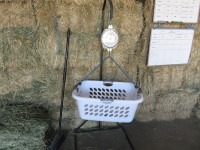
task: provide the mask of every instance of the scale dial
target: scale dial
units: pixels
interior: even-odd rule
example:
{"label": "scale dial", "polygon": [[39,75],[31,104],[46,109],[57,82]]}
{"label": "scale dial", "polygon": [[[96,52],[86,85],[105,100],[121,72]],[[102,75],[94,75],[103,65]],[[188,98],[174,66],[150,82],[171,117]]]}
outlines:
{"label": "scale dial", "polygon": [[118,32],[110,25],[107,30],[106,28],[102,34],[101,39],[101,40],[103,47],[109,51],[110,51],[115,48],[116,48],[119,40]]}

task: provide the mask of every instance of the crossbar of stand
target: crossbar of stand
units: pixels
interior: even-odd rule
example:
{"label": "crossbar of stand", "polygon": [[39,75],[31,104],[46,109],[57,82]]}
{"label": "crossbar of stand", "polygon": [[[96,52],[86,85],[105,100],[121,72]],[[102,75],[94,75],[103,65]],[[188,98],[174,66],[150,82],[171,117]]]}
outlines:
{"label": "crossbar of stand", "polygon": [[88,122],[88,120],[84,120],[75,130],[74,128],[74,144],[75,150],[77,150],[77,134],[85,133],[94,132],[100,131],[111,130],[119,129],[121,128],[129,144],[131,149],[134,150],[135,150],[135,149],[125,129],[120,123],[117,123],[118,126],[113,127],[109,127],[105,128],[106,127],[102,128],[101,126],[101,122],[99,120],[98,125],[98,127],[93,129],[81,129],[81,128],[84,124]]}

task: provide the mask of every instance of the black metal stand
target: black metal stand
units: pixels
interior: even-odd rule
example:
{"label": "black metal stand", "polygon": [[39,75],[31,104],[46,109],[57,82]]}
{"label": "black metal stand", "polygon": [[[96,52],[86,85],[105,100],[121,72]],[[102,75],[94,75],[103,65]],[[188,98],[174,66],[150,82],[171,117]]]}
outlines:
{"label": "black metal stand", "polygon": [[104,128],[106,127],[102,128],[101,126],[101,122],[99,120],[98,125],[98,127],[93,129],[82,129],[81,131],[81,128],[84,124],[88,122],[88,120],[84,120],[75,130],[74,128],[74,144],[75,150],[77,150],[77,134],[92,132],[101,131],[109,130],[113,130],[121,128],[129,144],[131,149],[134,150],[135,150],[133,145],[124,127],[119,123],[116,124],[119,126],[114,127],[110,127]]}

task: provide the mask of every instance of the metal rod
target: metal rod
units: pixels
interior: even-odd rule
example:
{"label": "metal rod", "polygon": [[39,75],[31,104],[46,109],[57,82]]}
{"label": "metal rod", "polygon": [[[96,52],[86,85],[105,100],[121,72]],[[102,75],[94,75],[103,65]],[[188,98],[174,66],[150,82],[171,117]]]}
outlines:
{"label": "metal rod", "polygon": [[87,133],[100,131],[104,131],[113,130],[121,128],[122,127],[117,126],[115,127],[104,128],[98,129],[100,128],[89,129],[87,130],[87,129],[76,131],[75,134],[85,133],[88,132]]}
{"label": "metal rod", "polygon": [[[104,29],[104,20],[105,12],[104,12],[106,4],[106,0],[104,0],[102,11],[102,18],[101,31],[101,35],[103,33]],[[100,79],[102,82],[103,78],[103,66],[104,65],[100,66]],[[101,43],[101,47],[100,58],[100,62],[104,61],[103,60],[103,47]]]}
{"label": "metal rod", "polygon": [[70,29],[68,29],[67,34],[66,48],[65,57],[64,65],[63,74],[63,81],[62,86],[61,99],[60,112],[59,121],[59,125],[58,130],[61,130],[62,126],[61,128],[62,124],[62,119],[63,105],[64,100],[65,86],[66,82],[67,68],[68,55],[69,45],[70,31]]}
{"label": "metal rod", "polygon": [[117,123],[121,128],[126,137],[127,140],[132,150],[136,150],[135,149],[130,139],[129,138],[129,137],[124,127],[119,123]]}
{"label": "metal rod", "polygon": [[77,150],[77,136],[78,135],[74,134],[74,149]]}
{"label": "metal rod", "polygon": [[98,124],[98,128],[101,129],[101,122],[99,120]]}
{"label": "metal rod", "polygon": [[74,132],[76,132],[89,120],[85,120],[84,122],[79,125],[75,130],[74,128]]}

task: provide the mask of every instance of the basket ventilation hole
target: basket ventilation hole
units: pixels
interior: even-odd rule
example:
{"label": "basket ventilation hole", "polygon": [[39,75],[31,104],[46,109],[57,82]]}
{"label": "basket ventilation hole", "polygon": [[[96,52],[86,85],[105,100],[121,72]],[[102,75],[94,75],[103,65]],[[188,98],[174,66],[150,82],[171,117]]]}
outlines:
{"label": "basket ventilation hole", "polygon": [[91,89],[90,87],[90,91],[93,91],[92,87]]}
{"label": "basket ventilation hole", "polygon": [[122,114],[125,112],[123,111],[119,112]]}
{"label": "basket ventilation hole", "polygon": [[131,109],[130,108],[130,107],[126,107],[125,110]]}
{"label": "basket ventilation hole", "polygon": [[130,111],[126,111],[125,114],[128,114],[129,112]]}
{"label": "basket ventilation hole", "polygon": [[109,115],[107,114],[104,115],[105,117]]}
{"label": "basket ventilation hole", "polygon": [[122,110],[125,108],[123,107],[119,108]]}
{"label": "basket ventilation hole", "polygon": [[113,113],[115,111],[111,110],[110,113]]}
{"label": "basket ventilation hole", "polygon": [[88,104],[87,104],[85,105],[84,106],[84,107],[88,107]]}
{"label": "basket ventilation hole", "polygon": [[103,116],[103,113],[102,113],[98,116]]}

